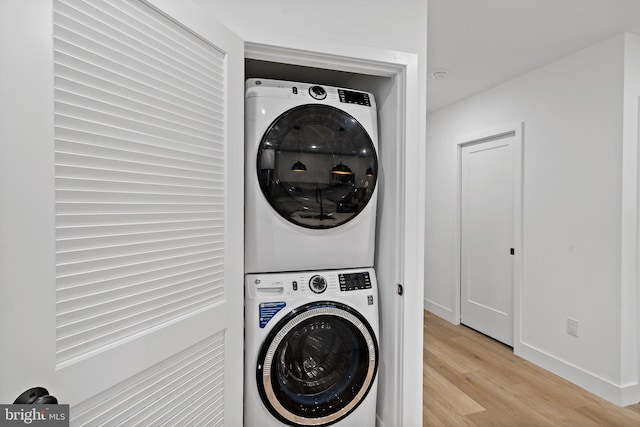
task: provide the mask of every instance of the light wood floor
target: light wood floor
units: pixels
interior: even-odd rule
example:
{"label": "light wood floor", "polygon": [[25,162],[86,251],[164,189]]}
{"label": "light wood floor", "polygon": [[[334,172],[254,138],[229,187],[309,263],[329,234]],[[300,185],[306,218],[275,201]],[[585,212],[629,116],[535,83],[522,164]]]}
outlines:
{"label": "light wood floor", "polygon": [[620,408],[514,355],[512,349],[464,326],[455,326],[425,311],[424,346],[423,400],[424,426],[434,427],[443,426],[449,427],[470,426],[484,427],[561,426],[589,427],[593,426],[620,427],[640,426],[640,404]]}

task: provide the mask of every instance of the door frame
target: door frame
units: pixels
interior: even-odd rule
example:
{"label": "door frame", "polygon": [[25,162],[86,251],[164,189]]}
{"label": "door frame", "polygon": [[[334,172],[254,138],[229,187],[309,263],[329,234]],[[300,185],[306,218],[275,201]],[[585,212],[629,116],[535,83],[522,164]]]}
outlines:
{"label": "door frame", "polygon": [[513,210],[514,214],[513,223],[514,239],[513,298],[513,345],[514,353],[518,354],[521,340],[521,317],[523,274],[523,209],[524,121],[518,121],[471,133],[459,139],[456,144],[458,172],[457,177],[457,193],[456,224],[454,234],[454,254],[457,261],[454,265],[454,285],[453,318],[456,324],[460,324],[461,318],[462,278],[461,270],[462,242],[461,244],[462,232],[462,147],[477,144],[505,137],[513,136],[515,141],[514,152],[513,177]]}
{"label": "door frame", "polygon": [[[387,385],[393,388],[393,395],[378,400],[378,425],[422,425],[422,394],[422,376],[415,373],[422,372],[423,366],[421,346],[414,345],[423,341],[423,326],[424,272],[422,267],[424,258],[425,174],[423,165],[426,151],[425,145],[419,141],[425,139],[425,132],[418,127],[424,120],[420,117],[421,107],[418,55],[409,53],[345,44],[330,43],[310,44],[311,50],[271,45],[245,40],[245,58],[279,63],[393,78],[398,107],[396,113],[397,125],[392,133],[397,147],[397,161],[386,174],[395,178],[387,191],[394,194],[399,203],[388,203],[387,210],[393,210],[391,216],[398,220],[393,224],[386,224],[382,227],[393,227],[397,241],[385,248],[378,245],[377,259],[389,259],[385,266],[387,281],[394,280],[393,287],[402,283],[405,296],[387,302],[395,322],[396,339],[393,347],[385,357],[384,347],[380,349],[382,359],[388,362],[384,365],[393,372]],[[397,354],[395,348],[412,349]],[[384,248],[385,254],[381,256],[380,250]],[[405,197],[409,193],[416,197]]]}

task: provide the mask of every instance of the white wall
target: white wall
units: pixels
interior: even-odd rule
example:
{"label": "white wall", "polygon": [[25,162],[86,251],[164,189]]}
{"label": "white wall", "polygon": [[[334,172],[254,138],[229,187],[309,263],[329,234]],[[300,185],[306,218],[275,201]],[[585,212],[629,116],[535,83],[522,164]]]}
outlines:
{"label": "white wall", "polygon": [[[623,115],[623,110],[633,107],[634,98],[626,96],[626,90],[637,83],[637,79],[624,79],[625,71],[638,73],[638,61],[624,61],[625,49],[637,49],[637,40],[630,36],[620,35],[540,68],[478,95],[432,113],[427,117],[427,181],[425,285],[425,307],[456,323],[455,278],[459,263],[454,248],[457,208],[457,161],[456,142],[467,134],[518,121],[524,121],[524,146],[523,273],[520,341],[514,348],[523,356],[619,404],[634,393],[627,392],[637,384],[636,327],[622,326],[636,319],[636,233],[623,237],[623,231],[635,231],[637,222],[637,159],[626,164],[623,187],[623,153],[637,153],[637,93],[634,112]],[[579,338],[566,333],[567,316],[579,320]],[[627,84],[623,103],[623,84]],[[623,145],[623,116],[625,121]]]}
{"label": "white wall", "polygon": [[367,46],[418,53],[426,60],[427,8],[427,0],[402,0],[391,2],[380,0],[325,0],[321,2],[314,0],[242,0],[193,0],[197,3],[210,6],[213,13],[232,30],[246,40],[278,46],[297,46],[303,49],[313,49],[314,44],[325,41]]}

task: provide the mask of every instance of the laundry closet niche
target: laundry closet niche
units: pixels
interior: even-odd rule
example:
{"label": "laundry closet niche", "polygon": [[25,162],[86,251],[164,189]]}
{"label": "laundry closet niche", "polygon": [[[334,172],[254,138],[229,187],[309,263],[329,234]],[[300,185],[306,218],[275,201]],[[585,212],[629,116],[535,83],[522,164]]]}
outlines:
{"label": "laundry closet niche", "polygon": [[[380,356],[378,394],[378,416],[382,419],[392,420],[398,418],[394,412],[400,410],[400,392],[395,389],[401,363],[400,355],[402,330],[403,306],[402,299],[398,293],[398,286],[403,276],[403,247],[402,230],[404,189],[403,184],[404,175],[401,167],[404,148],[397,141],[401,108],[395,76],[383,76],[357,73],[246,58],[245,63],[245,79],[256,78],[273,79],[341,87],[374,93],[378,110],[378,202],[376,216],[376,233],[374,266],[378,281],[380,306]],[[421,351],[421,346],[414,351]]]}

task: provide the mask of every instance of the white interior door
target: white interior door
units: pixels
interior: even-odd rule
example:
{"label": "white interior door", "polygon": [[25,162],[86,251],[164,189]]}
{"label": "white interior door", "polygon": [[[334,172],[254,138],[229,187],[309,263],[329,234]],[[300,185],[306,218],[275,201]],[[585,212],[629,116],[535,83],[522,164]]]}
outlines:
{"label": "white interior door", "polygon": [[0,231],[3,235],[0,256],[0,340],[4,343],[0,358],[0,402],[9,403],[28,387],[43,386],[71,407],[71,425],[242,425],[242,415],[243,285],[243,176],[234,172],[243,165],[243,42],[190,3],[166,0],[85,2],[77,0],[35,1],[1,1],[1,54],[10,60],[1,80]]}
{"label": "white interior door", "polygon": [[494,140],[462,146],[461,231],[461,322],[466,325],[509,345],[513,346],[513,310],[514,276],[513,272],[514,224],[514,151],[515,136],[511,134]]}

